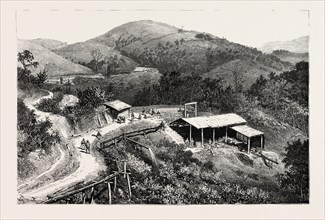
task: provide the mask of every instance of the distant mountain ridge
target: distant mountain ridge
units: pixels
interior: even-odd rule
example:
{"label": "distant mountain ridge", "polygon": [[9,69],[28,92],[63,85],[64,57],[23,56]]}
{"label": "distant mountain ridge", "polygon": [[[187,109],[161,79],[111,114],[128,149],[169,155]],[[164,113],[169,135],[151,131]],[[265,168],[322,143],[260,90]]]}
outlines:
{"label": "distant mountain ridge", "polygon": [[[292,69],[293,67],[292,63],[282,60],[273,54],[265,54],[255,48],[244,46],[210,34],[194,31],[189,31],[163,23],[150,20],[140,20],[122,24],[99,36],[86,41],[68,45],[56,41],[36,39],[38,45],[44,45],[43,48],[50,48],[55,54],[68,62],[76,64],[73,72],[77,72],[91,74],[89,69],[85,67],[92,59],[90,51],[96,49],[100,51],[103,55],[101,59],[117,56],[118,60],[119,71],[126,73],[131,73],[137,66],[157,68],[161,73],[175,71],[186,73],[196,72],[205,77],[213,77],[222,76],[231,84],[233,79],[232,74],[235,68],[234,63],[239,64],[244,68],[241,71],[245,79],[245,84],[248,86],[253,83],[259,75],[266,75],[272,72],[278,73]],[[57,71],[59,75],[61,71]]]}
{"label": "distant mountain ridge", "polygon": [[37,38],[37,39],[28,40],[30,41],[37,44],[42,46],[48,49],[52,50],[57,49],[61,47],[67,46],[68,45],[67,43],[52,39],[41,38]]}
{"label": "distant mountain ridge", "polygon": [[272,55],[276,56],[283,61],[289,62],[295,65],[297,63],[303,61],[308,62],[309,60],[309,53],[293,53],[286,50],[276,50],[272,52]]}
{"label": "distant mountain ridge", "polygon": [[309,36],[304,36],[292,40],[284,41],[279,41],[269,42],[264,44],[259,48],[262,52],[267,53],[271,53],[276,50],[286,50],[293,53],[308,53],[309,43]]}
{"label": "distant mountain ridge", "polygon": [[177,71],[187,73],[196,71],[201,74],[206,74],[212,77],[219,75],[227,75],[226,78],[231,81],[231,70],[224,74],[219,71],[212,71],[215,69],[222,70],[223,64],[233,69],[232,65],[226,64],[232,61],[238,60],[245,65],[249,63],[245,68],[247,71],[243,73],[247,81],[247,85],[251,84],[260,74],[265,75],[271,72],[280,72],[288,70],[292,68],[292,64],[281,60],[277,57],[272,55],[264,54],[256,49],[237,44],[210,34],[193,31],[189,31],[166,24],[149,20],[142,20],[126,23],[121,25],[104,34],[89,40],[87,42],[102,44],[112,47],[119,51],[125,56],[129,57],[142,66],[154,67],[163,72]]}

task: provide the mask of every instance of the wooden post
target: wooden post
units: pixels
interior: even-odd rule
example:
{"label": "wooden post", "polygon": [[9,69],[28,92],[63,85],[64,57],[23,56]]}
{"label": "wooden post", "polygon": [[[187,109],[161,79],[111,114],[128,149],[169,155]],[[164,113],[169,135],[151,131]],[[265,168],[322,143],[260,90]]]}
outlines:
{"label": "wooden post", "polygon": [[228,134],[228,127],[226,127],[226,133],[225,140],[227,144]]}
{"label": "wooden post", "polygon": [[94,187],[92,187],[91,190],[91,197],[90,204],[94,203],[93,202],[94,191]]}
{"label": "wooden post", "polygon": [[83,198],[83,204],[87,203],[86,202],[86,193],[84,192],[82,192],[82,198],[83,196],[82,200]]}
{"label": "wooden post", "polygon": [[124,142],[126,139],[126,135],[127,134],[123,133],[123,138]]}
{"label": "wooden post", "polygon": [[111,195],[111,189],[110,182],[107,182],[108,186],[108,196],[109,204],[112,204]]}
{"label": "wooden post", "polygon": [[117,177],[114,177],[114,193],[116,193],[117,183]]}
{"label": "wooden post", "polygon": [[127,177],[128,189],[129,193],[129,197],[130,199],[132,195],[131,191],[130,180],[129,173],[127,173]]}
{"label": "wooden post", "polygon": [[201,128],[201,143],[203,148],[204,144],[203,146],[204,143],[204,137],[203,128]]}
{"label": "wooden post", "polygon": [[189,141],[191,144],[192,134],[192,127],[190,123],[189,130],[190,128],[189,135]]}
{"label": "wooden post", "polygon": [[197,103],[195,103],[195,117],[197,117]]}
{"label": "wooden post", "polygon": [[263,135],[261,135],[261,145],[260,146],[262,152],[263,149]]}
{"label": "wooden post", "polygon": [[251,141],[249,137],[248,138],[248,154],[250,154],[250,143]]}
{"label": "wooden post", "polygon": [[126,161],[123,161],[123,167],[124,171],[123,169],[124,175],[123,175],[125,179],[126,175]]}
{"label": "wooden post", "polygon": [[215,143],[215,128],[213,128],[213,146]]}

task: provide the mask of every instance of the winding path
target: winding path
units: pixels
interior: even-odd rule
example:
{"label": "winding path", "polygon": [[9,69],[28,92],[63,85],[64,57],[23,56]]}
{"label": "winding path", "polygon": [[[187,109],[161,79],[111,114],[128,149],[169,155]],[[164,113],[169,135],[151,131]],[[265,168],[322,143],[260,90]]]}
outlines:
{"label": "winding path", "polygon": [[[33,109],[39,120],[43,120],[48,117],[53,123],[52,128],[60,133],[63,138],[71,143],[70,147],[74,147],[75,149],[77,161],[79,162],[79,168],[74,172],[69,174],[58,180],[49,183],[40,187],[29,190],[25,192],[22,192],[22,188],[29,185],[37,183],[42,176],[46,175],[50,175],[54,173],[59,169],[63,169],[59,166],[64,162],[64,158],[71,158],[65,155],[68,153],[60,148],[59,148],[61,155],[59,160],[51,166],[51,168],[44,172],[40,174],[32,180],[26,183],[21,184],[18,188],[18,193],[26,199],[45,200],[47,196],[61,189],[67,188],[76,184],[80,182],[90,182],[97,177],[99,171],[106,169],[104,165],[101,161],[101,158],[97,158],[95,153],[87,154],[80,152],[78,148],[83,137],[84,138],[92,143],[95,138],[89,133],[83,134],[75,138],[71,138],[71,128],[65,117],[58,115],[37,110],[34,106],[36,104],[42,99],[47,98],[53,98],[53,93],[49,92],[49,95],[40,98],[34,101],[32,98],[26,98],[24,101],[28,108]],[[106,128],[105,131],[115,129],[115,125],[110,129]]]}

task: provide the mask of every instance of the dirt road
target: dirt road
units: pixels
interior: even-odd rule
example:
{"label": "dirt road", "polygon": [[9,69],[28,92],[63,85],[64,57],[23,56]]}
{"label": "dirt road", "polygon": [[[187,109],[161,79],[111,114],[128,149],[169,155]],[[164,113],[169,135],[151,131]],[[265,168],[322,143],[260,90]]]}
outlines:
{"label": "dirt road", "polygon": [[[18,189],[19,196],[22,196],[26,199],[44,200],[49,195],[57,191],[71,186],[80,182],[89,182],[96,178],[99,171],[106,169],[104,165],[101,161],[101,158],[97,158],[97,155],[93,153],[87,154],[80,152],[79,146],[82,139],[88,140],[92,143],[95,137],[91,136],[91,132],[75,138],[71,137],[71,128],[66,119],[62,116],[40,111],[35,108],[34,105],[44,98],[53,98],[53,93],[49,92],[49,95],[40,98],[35,100],[31,98],[26,98],[24,101],[28,108],[33,109],[39,120],[44,120],[47,116],[53,123],[52,128],[58,131],[65,140],[65,142],[71,143],[69,148],[73,147],[76,154],[76,158],[79,163],[78,169],[74,172],[68,174],[61,179],[49,183],[40,187],[23,192],[23,188],[28,188],[28,185],[36,185],[40,178],[45,175],[51,176],[49,175],[56,173],[57,169],[61,168],[59,165],[63,162],[64,158],[69,158],[67,149],[60,149],[61,155],[59,160],[51,166],[51,168],[42,173],[32,180],[26,183],[21,184]],[[103,134],[116,128],[115,123],[114,125],[105,127],[102,132]]]}

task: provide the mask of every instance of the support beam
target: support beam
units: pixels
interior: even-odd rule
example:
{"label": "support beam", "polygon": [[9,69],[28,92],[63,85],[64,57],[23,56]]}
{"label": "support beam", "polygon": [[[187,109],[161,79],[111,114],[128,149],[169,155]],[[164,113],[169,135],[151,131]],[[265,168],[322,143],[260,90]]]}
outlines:
{"label": "support beam", "polygon": [[197,117],[197,103],[195,103],[195,117]]}
{"label": "support beam", "polygon": [[124,174],[123,176],[125,179],[126,175],[126,161],[123,161],[123,170]]}
{"label": "support beam", "polygon": [[213,128],[213,146],[215,143],[215,128]]}
{"label": "support beam", "polygon": [[128,189],[129,193],[129,197],[130,199],[132,195],[131,191],[130,180],[129,173],[127,173],[127,177]]}
{"label": "support beam", "polygon": [[226,127],[226,133],[225,140],[227,144],[228,134],[228,127]]}
{"label": "support beam", "polygon": [[91,196],[90,204],[93,204],[94,190],[94,186],[93,188],[92,186],[91,191],[90,198]]}
{"label": "support beam", "polygon": [[261,143],[260,146],[262,152],[263,149],[263,135],[261,135]]}
{"label": "support beam", "polygon": [[82,192],[83,204],[86,204],[86,193],[84,192]]}
{"label": "support beam", "polygon": [[111,189],[110,182],[107,182],[108,186],[108,196],[109,204],[112,204],[111,195]]}
{"label": "support beam", "polygon": [[204,135],[203,128],[201,128],[201,144],[203,148],[204,140]]}
{"label": "support beam", "polygon": [[248,154],[250,154],[250,147],[251,141],[249,137],[248,138]]}
{"label": "support beam", "polygon": [[117,185],[117,177],[114,177],[114,193],[116,193]]}
{"label": "support beam", "polygon": [[191,142],[192,136],[192,127],[190,123],[189,128],[189,142]]}

